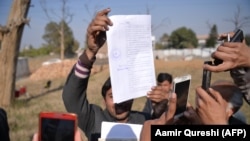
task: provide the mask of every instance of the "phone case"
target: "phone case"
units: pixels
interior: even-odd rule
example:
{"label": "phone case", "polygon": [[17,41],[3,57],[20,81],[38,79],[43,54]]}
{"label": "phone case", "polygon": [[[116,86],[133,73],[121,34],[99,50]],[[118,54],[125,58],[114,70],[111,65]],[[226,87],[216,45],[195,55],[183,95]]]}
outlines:
{"label": "phone case", "polygon": [[186,110],[186,107],[189,95],[189,91],[191,84],[191,75],[187,74],[189,75],[186,75],[174,78],[173,82],[174,86],[174,89],[173,89],[177,96],[177,104],[175,116],[174,118],[178,118],[182,116],[184,111]]}
{"label": "phone case", "polygon": [[[39,141],[41,141],[44,134],[48,134],[48,132],[44,132],[45,128],[47,130],[46,128],[51,128],[49,129],[49,133],[50,135],[44,135],[46,136],[53,136],[53,132],[58,134],[59,131],[62,135],[66,135],[67,134],[63,132],[65,131],[66,132],[67,130],[67,133],[70,128],[71,132],[70,130],[71,134],[72,132],[71,137],[73,136],[74,137],[75,132],[77,128],[77,115],[72,113],[53,112],[40,112],[39,117]],[[45,141],[49,141],[52,139],[48,139]],[[59,130],[57,131],[52,131],[54,130]],[[60,129],[60,130],[57,129],[61,128]],[[55,134],[54,136],[56,136]],[[68,127],[69,126],[71,127]]]}
{"label": "phone case", "polygon": [[187,75],[176,77],[174,78],[173,82],[176,83],[182,82],[186,80],[191,80],[191,75],[187,74],[189,75]]}

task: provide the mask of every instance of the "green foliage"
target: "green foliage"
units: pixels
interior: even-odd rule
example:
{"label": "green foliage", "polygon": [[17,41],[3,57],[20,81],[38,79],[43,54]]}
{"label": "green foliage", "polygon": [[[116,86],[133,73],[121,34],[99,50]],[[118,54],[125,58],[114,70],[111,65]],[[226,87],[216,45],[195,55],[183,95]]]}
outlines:
{"label": "green foliage", "polygon": [[190,29],[185,28],[187,27],[183,27],[179,28],[177,30],[173,31],[170,37],[170,41],[172,44],[173,48],[181,49],[186,48],[196,48],[198,44],[198,39],[197,41],[196,34]]}
{"label": "green foliage", "polygon": [[155,47],[155,49],[167,49],[169,46],[169,35],[165,33],[164,33],[160,38],[158,42],[156,42]]}
{"label": "green foliage", "polygon": [[58,24],[54,22],[51,22],[47,24],[45,28],[45,32],[42,38],[46,41],[48,45],[55,47],[59,47],[60,45],[60,39],[59,41],[60,36],[59,32],[57,28],[59,28],[59,25]]}
{"label": "green foliage", "polygon": [[165,49],[165,48],[162,44],[157,42],[155,45],[155,48],[156,50]]}
{"label": "green foliage", "polygon": [[245,40],[247,45],[250,46],[250,34],[249,34],[245,36]]}
{"label": "green foliage", "polygon": [[35,49],[37,48],[33,48],[32,45],[29,49],[25,49],[20,52],[19,55],[19,56],[28,57],[34,57],[48,55],[51,51],[52,53],[52,47],[50,46],[46,46],[39,48]]}
{"label": "green foliage", "polygon": [[214,26],[212,27],[210,32],[209,37],[206,41],[206,45],[205,43],[206,47],[215,47],[215,46],[217,42],[218,33],[217,30],[217,26],[216,25],[212,25]]}
{"label": "green foliage", "polygon": [[169,35],[165,33],[161,36],[160,41],[161,42],[168,42],[169,38]]}
{"label": "green foliage", "polygon": [[49,46],[53,47],[53,51],[56,53],[59,53],[60,51],[60,46],[61,36],[60,32],[63,26],[64,35],[64,39],[65,53],[67,55],[74,54],[74,53],[79,47],[79,43],[78,41],[74,39],[73,33],[71,29],[66,22],[62,21],[58,24],[54,22],[51,22],[47,24],[45,28],[45,32],[43,36],[43,38],[46,42],[47,46]]}

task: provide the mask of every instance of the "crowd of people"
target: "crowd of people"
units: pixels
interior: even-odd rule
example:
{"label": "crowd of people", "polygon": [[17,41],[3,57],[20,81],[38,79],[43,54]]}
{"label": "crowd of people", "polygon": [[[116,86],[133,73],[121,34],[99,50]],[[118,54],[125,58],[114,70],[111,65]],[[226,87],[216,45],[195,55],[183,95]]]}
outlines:
{"label": "crowd of people", "polygon": [[[157,77],[157,86],[153,86],[151,90],[147,93],[147,99],[143,111],[132,111],[131,108],[133,103],[133,99],[118,104],[113,102],[112,87],[110,77],[107,78],[102,87],[101,94],[105,103],[105,109],[102,109],[100,106],[89,103],[87,96],[87,91],[91,68],[96,59],[95,56],[106,41],[106,33],[113,24],[108,15],[112,9],[107,8],[99,11],[88,26],[86,35],[87,47],[81,55],[69,74],[63,90],[62,98],[67,112],[77,114],[78,118],[78,128],[83,131],[89,141],[96,141],[100,138],[101,130],[101,123],[105,121],[123,123],[143,124],[141,132],[140,140],[145,141],[150,140],[150,131],[151,125],[172,125],[176,124],[201,125],[221,125],[248,124],[236,118],[238,117],[233,115],[238,112],[243,103],[243,99],[250,105],[250,48],[246,45],[245,41],[241,42],[223,42],[211,55],[211,57],[220,59],[224,62],[216,66],[205,64],[202,69],[214,72],[221,72],[229,70],[233,81],[219,80],[213,83],[208,90],[204,90],[201,86],[197,86],[195,90],[196,94],[195,105],[187,104],[187,109],[184,113],[184,116],[178,119],[173,118],[176,108],[177,96],[172,90],[172,82],[173,76],[166,72],[159,73]],[[1,129],[0,136],[6,132],[6,140],[8,141],[8,127],[3,130]],[[77,130],[75,138],[80,140],[80,135]],[[2,114],[6,122],[6,113],[0,111]],[[35,134],[33,140],[34,141],[38,140],[37,134]],[[220,37],[222,38],[228,35],[223,33]],[[233,31],[229,36],[233,36]],[[2,120],[0,120],[2,126]]]}
{"label": "crowd of people", "polygon": [[[176,103],[177,99],[176,94],[171,92],[172,86],[172,75],[167,73],[162,73],[158,75],[158,85],[153,87],[147,94],[148,99],[143,112],[137,111],[131,111],[133,100],[131,100],[118,104],[113,103],[112,96],[112,87],[109,77],[104,84],[102,90],[102,94],[107,108],[104,110],[95,105],[89,104],[86,95],[86,91],[91,67],[95,60],[95,56],[106,40],[106,36],[105,31],[109,30],[113,23],[107,16],[111,9],[104,9],[98,13],[89,25],[87,31],[87,48],[79,58],[79,60],[72,70],[65,85],[63,93],[63,101],[68,112],[78,113],[79,119],[79,126],[86,134],[90,140],[97,140],[100,136],[101,121],[107,121],[123,123],[128,123],[143,124],[143,128],[141,134],[141,140],[150,139],[150,125],[155,124],[200,124],[204,125],[215,124],[247,124],[232,116],[242,105],[243,96],[248,103],[250,99],[249,78],[247,77],[250,73],[247,68],[250,68],[250,59],[249,55],[250,51],[249,47],[243,42],[236,43],[226,42],[222,43],[212,55],[213,58],[217,58],[223,60],[223,63],[215,66],[204,65],[204,69],[214,72],[218,72],[230,70],[234,82],[229,82],[222,80],[215,83],[206,91],[199,86],[196,89],[196,105],[193,106],[188,104],[187,110],[184,114],[184,118],[174,119],[174,113],[176,109]],[[232,37],[234,33],[230,33]],[[221,38],[225,36],[224,33]]]}

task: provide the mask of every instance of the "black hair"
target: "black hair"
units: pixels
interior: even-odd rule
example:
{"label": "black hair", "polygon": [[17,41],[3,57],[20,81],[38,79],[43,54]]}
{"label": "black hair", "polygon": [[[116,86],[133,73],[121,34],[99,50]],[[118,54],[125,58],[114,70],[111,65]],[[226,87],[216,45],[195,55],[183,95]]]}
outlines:
{"label": "black hair", "polygon": [[103,85],[102,88],[102,95],[104,99],[105,97],[107,92],[112,86],[111,85],[111,81],[109,76]]}
{"label": "black hair", "polygon": [[167,80],[168,81],[171,83],[172,83],[172,79],[173,79],[171,74],[167,73],[159,73],[157,77],[157,82],[163,83],[162,82]]}

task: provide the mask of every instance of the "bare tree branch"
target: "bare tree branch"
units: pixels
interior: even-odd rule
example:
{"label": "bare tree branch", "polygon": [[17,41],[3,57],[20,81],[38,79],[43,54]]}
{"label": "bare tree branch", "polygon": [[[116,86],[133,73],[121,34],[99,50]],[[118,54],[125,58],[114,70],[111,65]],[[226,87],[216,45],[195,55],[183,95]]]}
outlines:
{"label": "bare tree branch", "polygon": [[206,24],[208,27],[210,31],[212,27],[212,24],[208,21],[206,21]]}
{"label": "bare tree branch", "polygon": [[[95,5],[93,9],[91,11],[89,7],[91,1],[89,0],[88,4],[84,4],[84,10],[85,8],[87,15],[88,13],[88,17],[84,18],[83,21],[88,24],[89,23],[90,23],[91,18],[92,19],[98,11],[98,9],[99,9],[104,6],[99,5]],[[87,19],[87,18],[90,19],[90,20],[88,20]]]}
{"label": "bare tree branch", "polygon": [[[52,8],[51,10],[50,10],[52,14],[58,18],[60,20],[61,20],[61,16],[56,13]],[[50,21],[52,21],[51,18]]]}
{"label": "bare tree branch", "polygon": [[[152,25],[151,30],[152,28],[152,32],[156,31],[157,29],[165,25],[165,23],[167,20],[169,24],[170,22],[169,18],[165,17],[166,18],[162,19],[160,23],[156,25]],[[150,8],[147,4],[146,7],[146,14],[150,15],[153,8],[152,5]]]}
{"label": "bare tree branch", "polygon": [[[159,28],[165,25],[165,23],[167,20],[169,24],[170,22],[169,18],[163,18],[165,19],[161,20],[161,22],[157,25],[156,26],[152,25],[152,31],[155,31]],[[167,26],[167,25],[166,24],[166,26]]]}
{"label": "bare tree branch", "polygon": [[48,15],[48,11],[46,7],[46,1],[44,0],[40,0],[40,3],[41,7],[45,14],[47,18],[51,21],[52,21],[52,20],[49,14]]}
{"label": "bare tree branch", "polygon": [[[61,15],[59,16],[53,9],[51,13],[55,15],[55,16],[59,18],[59,23],[62,22],[60,26],[58,27],[54,25],[53,25],[56,30],[57,30],[60,35],[60,41],[61,59],[64,59],[64,49],[65,51],[64,43],[65,39],[64,34],[64,23],[68,24],[72,21],[73,17],[73,15],[70,11],[68,7],[66,7],[67,5],[68,0],[60,0],[62,4],[61,7],[61,11],[60,9]],[[53,21],[49,14],[47,8],[46,4],[46,0],[40,0],[40,3],[42,8],[45,13],[45,14],[50,21]],[[56,24],[57,22],[54,21]]]}
{"label": "bare tree branch", "polygon": [[235,29],[240,28],[247,26],[248,23],[249,25],[250,21],[250,16],[245,17],[241,18],[240,16],[241,12],[239,4],[237,7],[237,11],[234,13],[234,17],[231,19],[226,19],[225,21],[233,23],[235,27]]}

